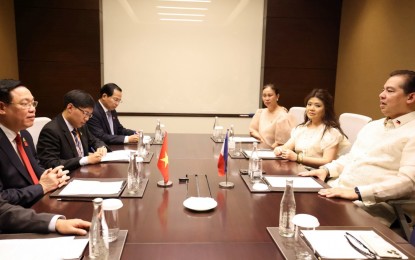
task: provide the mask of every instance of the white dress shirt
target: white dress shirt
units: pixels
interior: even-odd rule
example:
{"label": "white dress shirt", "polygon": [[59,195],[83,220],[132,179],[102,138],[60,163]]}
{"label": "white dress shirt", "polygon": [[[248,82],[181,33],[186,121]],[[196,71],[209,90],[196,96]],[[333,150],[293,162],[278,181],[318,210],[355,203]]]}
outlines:
{"label": "white dress shirt", "polygon": [[330,177],[339,177],[329,183],[332,187],[359,188],[364,206],[369,207],[379,203],[394,199],[407,198],[411,197],[415,199],[415,111],[392,120],[380,119],[369,123],[361,129],[349,153],[330,163],[325,165],[329,169]]}

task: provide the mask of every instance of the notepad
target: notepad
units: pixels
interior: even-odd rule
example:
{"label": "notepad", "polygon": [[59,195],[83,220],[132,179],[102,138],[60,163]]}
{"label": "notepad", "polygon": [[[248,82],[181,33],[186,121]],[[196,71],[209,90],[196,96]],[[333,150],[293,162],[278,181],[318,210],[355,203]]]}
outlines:
{"label": "notepad", "polygon": [[[257,150],[258,157],[262,159],[283,159],[280,157],[275,155],[273,151],[274,150]],[[250,158],[252,153],[252,151],[250,150],[243,150],[243,154],[248,158]]]}
{"label": "notepad", "polygon": [[408,259],[408,257],[395,247],[385,240],[373,230],[303,230],[302,233],[312,249],[314,249],[320,257],[334,259],[362,259],[366,258],[352,247],[344,236],[346,232],[351,234],[363,242],[368,247],[372,249],[379,255],[383,257],[391,256],[386,251],[393,250],[399,253],[402,259]]}
{"label": "notepad", "polygon": [[293,181],[293,187],[296,188],[313,188],[320,189],[324,187],[316,181],[317,180],[312,177],[288,176],[264,176],[264,177],[269,184],[273,187],[278,188],[282,188],[286,186],[286,180],[288,179],[292,179]]}
{"label": "notepad", "polygon": [[98,194],[103,195],[116,194],[120,192],[123,185],[123,181],[105,181],[83,180],[77,180],[75,179],[68,184],[59,194],[60,196],[83,195],[93,195]]}
{"label": "notepad", "polygon": [[248,143],[259,142],[258,140],[252,137],[245,137],[239,136],[235,136],[234,138],[233,136],[233,141],[238,142],[244,143]]}
{"label": "notepad", "polygon": [[105,155],[101,160],[101,162],[105,162],[118,161],[128,162],[130,158],[130,153],[132,152],[136,152],[136,150],[118,150],[116,151],[110,152]]}
{"label": "notepad", "polygon": [[81,259],[82,254],[88,242],[88,239],[74,239],[74,236],[69,236],[67,237],[48,238],[38,239],[12,239],[0,240],[0,259],[39,259],[46,260],[69,259]]}

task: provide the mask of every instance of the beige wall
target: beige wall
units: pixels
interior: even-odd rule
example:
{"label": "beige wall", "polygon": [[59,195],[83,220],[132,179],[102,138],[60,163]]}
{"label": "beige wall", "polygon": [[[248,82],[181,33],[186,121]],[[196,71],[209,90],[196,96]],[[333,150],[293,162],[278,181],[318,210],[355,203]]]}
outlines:
{"label": "beige wall", "polygon": [[350,112],[368,115],[373,118],[382,118],[379,108],[378,96],[390,72],[396,69],[408,69],[415,70],[415,18],[414,14],[415,6],[415,1],[411,0],[343,0],[343,4],[337,69],[335,106],[337,115],[346,112]]}
{"label": "beige wall", "polygon": [[0,55],[1,59],[0,66],[0,79],[5,78],[11,78],[18,79],[18,69],[17,52],[16,39],[15,28],[14,11],[14,7],[13,0],[0,0]]}

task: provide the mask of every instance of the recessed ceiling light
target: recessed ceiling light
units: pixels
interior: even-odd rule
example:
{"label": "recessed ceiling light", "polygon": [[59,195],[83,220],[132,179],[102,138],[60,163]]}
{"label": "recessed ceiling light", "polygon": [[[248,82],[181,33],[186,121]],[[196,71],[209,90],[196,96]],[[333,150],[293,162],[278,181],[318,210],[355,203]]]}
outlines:
{"label": "recessed ceiling light", "polygon": [[157,6],[157,8],[163,9],[167,9],[184,10],[197,10],[204,11],[208,10],[208,8],[204,8],[190,7],[183,7],[167,6]]}

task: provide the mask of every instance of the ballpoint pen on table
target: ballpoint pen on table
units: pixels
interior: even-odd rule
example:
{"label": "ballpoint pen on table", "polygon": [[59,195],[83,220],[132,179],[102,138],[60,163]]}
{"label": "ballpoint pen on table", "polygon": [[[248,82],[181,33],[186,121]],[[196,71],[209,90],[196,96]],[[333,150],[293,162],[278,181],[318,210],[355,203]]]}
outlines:
{"label": "ballpoint pen on table", "polygon": [[199,184],[198,180],[198,176],[199,175],[195,174],[196,185],[197,193],[197,197],[200,197]]}
{"label": "ballpoint pen on table", "polygon": [[86,202],[90,202],[94,199],[90,198],[58,198],[57,201],[71,201]]}
{"label": "ballpoint pen on table", "polygon": [[212,198],[211,190],[210,187],[207,175],[205,174],[207,184],[209,191],[210,197]]}

